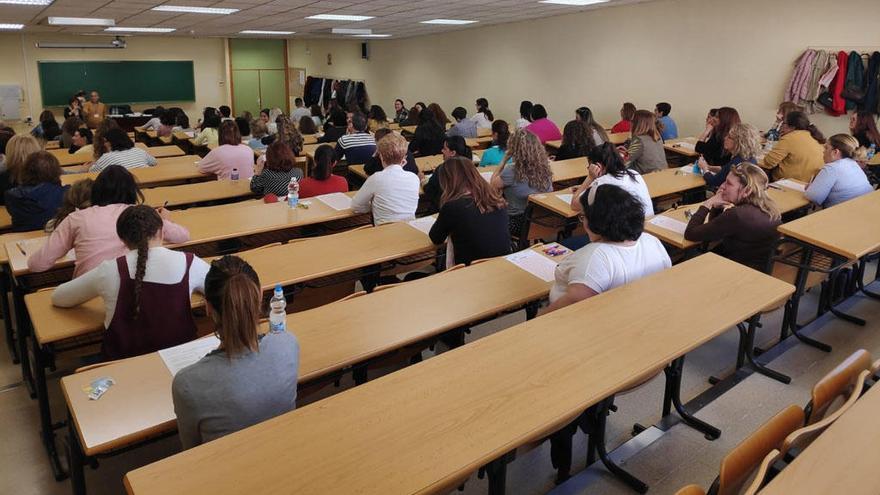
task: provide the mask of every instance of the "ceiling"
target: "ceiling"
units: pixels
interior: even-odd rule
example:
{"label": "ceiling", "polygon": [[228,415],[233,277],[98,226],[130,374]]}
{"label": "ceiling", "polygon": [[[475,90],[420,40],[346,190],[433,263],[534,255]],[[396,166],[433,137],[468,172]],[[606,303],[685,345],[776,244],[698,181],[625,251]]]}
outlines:
{"label": "ceiling", "polygon": [[[395,39],[559,15],[581,11],[648,0],[612,0],[607,3],[583,7],[540,3],[536,0],[292,0],[56,0],[47,7],[0,4],[0,23],[25,23],[24,33],[104,34],[103,27],[85,26],[60,27],[47,25],[48,16],[114,18],[117,27],[160,27],[177,29],[169,35],[185,36],[245,37],[238,32],[244,30],[296,31],[292,38],[342,38],[329,33],[331,27],[369,29],[374,33],[391,34]],[[238,8],[239,12],[229,15],[214,15],[152,11],[151,8],[162,4],[207,7]],[[376,18],[358,22],[313,20],[304,17],[325,13],[368,15]],[[463,26],[429,25],[418,22],[435,18],[476,20],[480,22]]]}

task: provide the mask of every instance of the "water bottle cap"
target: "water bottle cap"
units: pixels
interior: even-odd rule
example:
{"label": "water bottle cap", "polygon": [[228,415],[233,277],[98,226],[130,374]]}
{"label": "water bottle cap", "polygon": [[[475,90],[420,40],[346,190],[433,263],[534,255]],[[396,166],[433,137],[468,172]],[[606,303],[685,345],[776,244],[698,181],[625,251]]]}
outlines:
{"label": "water bottle cap", "polygon": [[275,293],[283,293],[283,290],[281,285],[279,284],[277,284],[274,289]]}

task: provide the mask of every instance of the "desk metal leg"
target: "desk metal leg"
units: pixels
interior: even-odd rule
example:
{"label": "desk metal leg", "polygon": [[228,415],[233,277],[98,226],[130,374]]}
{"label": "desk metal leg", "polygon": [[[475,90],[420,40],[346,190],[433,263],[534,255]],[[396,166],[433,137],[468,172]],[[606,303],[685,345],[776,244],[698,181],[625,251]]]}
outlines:
{"label": "desk metal leg", "polygon": [[515,450],[514,450],[489,463],[486,467],[486,472],[488,479],[488,491],[489,495],[503,495],[506,491],[506,472],[507,464],[515,458]]}
{"label": "desk metal leg", "polygon": [[60,481],[66,478],[67,474],[61,465],[57,449],[54,430],[65,426],[63,422],[56,424],[52,424],[51,411],[48,396],[46,373],[45,353],[35,341],[34,346],[34,369],[38,403],[40,413],[41,429],[41,435],[44,446],[49,457],[51,467],[56,481]]}
{"label": "desk metal leg", "polygon": [[[859,263],[858,268],[858,273],[856,278],[858,289],[864,294],[869,297],[876,299],[880,299],[880,294],[870,291],[865,288],[864,281],[864,277],[867,265],[867,259],[863,258]],[[878,261],[877,275],[875,277],[875,282],[880,276],[880,261]]]}
{"label": "desk metal leg", "polygon": [[71,486],[73,495],[86,495],[86,491],[84,467],[85,463],[84,454],[74,427],[74,422],[72,416],[68,410],[68,460]]}
{"label": "desk metal leg", "polygon": [[551,464],[557,471],[557,476],[555,480],[556,485],[562,484],[571,477],[572,452],[573,444],[573,437],[577,430],[580,417],[562,429],[554,433],[550,436],[551,452]]}
{"label": "desk metal leg", "polygon": [[642,494],[647,493],[649,486],[613,462],[608,455],[605,444],[605,438],[607,417],[614,400],[614,395],[593,406],[583,415],[584,421],[584,428],[589,437],[587,458],[588,465],[593,463],[597,456],[611,473],[637,492]]}
{"label": "desk metal leg", "polygon": [[23,298],[24,294],[21,288],[17,284],[13,284],[12,290],[17,331],[17,339],[22,379],[32,399],[37,397],[36,393],[36,389],[30,363],[30,357],[28,347],[28,339],[30,336],[30,324]]}
{"label": "desk metal leg", "polygon": [[8,265],[4,265],[0,274],[0,297],[2,297],[2,301],[0,301],[0,307],[2,307],[7,344],[13,364],[20,364],[19,356],[14,327],[12,321],[13,316],[9,302],[9,298],[11,282],[11,277]]}
{"label": "desk metal leg", "polygon": [[684,355],[671,362],[664,370],[666,377],[666,384],[663,408],[663,415],[666,416],[671,412],[672,405],[681,418],[684,423],[703,433],[708,440],[714,440],[720,437],[721,431],[717,428],[697,418],[689,413],[684,407],[681,400],[681,384],[683,372]]}
{"label": "desk metal leg", "polygon": [[[744,359],[754,371],[788,385],[791,381],[790,377],[777,371],[771,369],[758,362],[754,354],[755,346],[754,348],[755,333],[760,316],[756,315],[749,319],[747,328],[743,323],[738,324],[737,327],[740,333],[740,351],[742,355],[738,356],[737,361],[737,370],[741,367]],[[800,338],[807,338],[798,334],[800,333],[794,332]],[[814,341],[818,344],[824,344]]]}

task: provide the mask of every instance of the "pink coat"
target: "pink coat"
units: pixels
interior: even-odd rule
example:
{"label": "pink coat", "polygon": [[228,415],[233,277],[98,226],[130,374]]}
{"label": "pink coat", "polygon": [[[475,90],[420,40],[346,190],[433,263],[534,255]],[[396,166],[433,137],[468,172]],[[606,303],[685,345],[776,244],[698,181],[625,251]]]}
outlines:
{"label": "pink coat", "polygon": [[248,179],[254,175],[254,152],[250,147],[242,144],[236,145],[227,145],[221,145],[211,151],[200,161],[198,166],[200,171],[207,174],[213,174],[217,175],[218,179],[229,179],[233,168],[238,168],[240,179]]}

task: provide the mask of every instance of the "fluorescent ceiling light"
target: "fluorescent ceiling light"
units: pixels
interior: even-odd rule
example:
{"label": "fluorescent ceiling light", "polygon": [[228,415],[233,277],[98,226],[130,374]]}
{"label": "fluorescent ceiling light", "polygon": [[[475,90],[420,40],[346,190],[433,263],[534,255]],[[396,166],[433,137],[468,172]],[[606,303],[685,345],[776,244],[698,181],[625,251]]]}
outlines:
{"label": "fluorescent ceiling light", "polygon": [[445,19],[431,19],[433,20],[421,21],[419,23],[425,24],[448,25],[462,25],[471,24],[479,21],[469,20]]}
{"label": "fluorescent ceiling light", "polygon": [[18,30],[23,29],[24,25],[22,24],[18,24],[0,23],[0,30]]}
{"label": "fluorescent ceiling light", "polygon": [[306,17],[306,19],[324,20],[347,21],[362,21],[375,18],[372,16],[348,15],[331,14],[320,14]]}
{"label": "fluorescent ceiling light", "polygon": [[88,18],[72,17],[48,17],[48,24],[53,25],[69,25],[92,26],[114,26],[116,22],[112,19]]}
{"label": "fluorescent ceiling light", "polygon": [[332,34],[357,35],[367,35],[372,34],[372,29],[363,29],[341,28],[333,28],[331,31]]}
{"label": "fluorescent ceiling light", "polygon": [[0,4],[24,5],[35,6],[43,6],[50,5],[53,0],[0,0]]}
{"label": "fluorescent ceiling light", "polygon": [[260,30],[244,30],[239,32],[239,34],[262,35],[290,35],[296,32],[290,31],[282,31]]}
{"label": "fluorescent ceiling light", "polygon": [[168,33],[172,32],[176,30],[175,28],[168,28],[146,27],[110,27],[103,30],[109,32],[129,32],[152,33]]}
{"label": "fluorescent ceiling light", "polygon": [[539,3],[552,4],[564,5],[575,6],[585,6],[594,4],[605,3],[610,0],[539,0]]}
{"label": "fluorescent ceiling light", "polygon": [[364,38],[385,38],[393,36],[390,34],[359,34],[357,35],[353,35],[353,37]]}
{"label": "fluorescent ceiling light", "polygon": [[189,13],[212,14],[228,15],[239,11],[239,9],[227,8],[197,7],[168,5],[162,5],[160,6],[154,7],[150,10],[156,11],[171,12]]}

